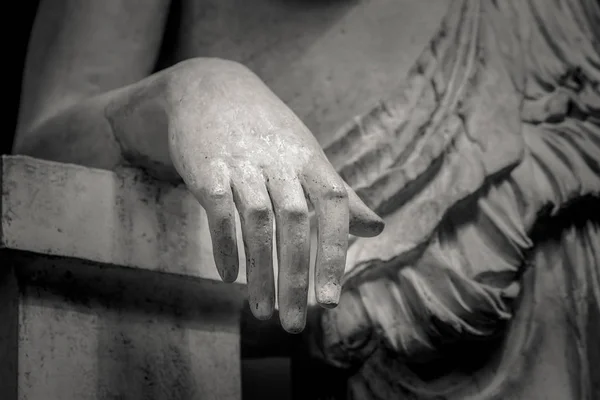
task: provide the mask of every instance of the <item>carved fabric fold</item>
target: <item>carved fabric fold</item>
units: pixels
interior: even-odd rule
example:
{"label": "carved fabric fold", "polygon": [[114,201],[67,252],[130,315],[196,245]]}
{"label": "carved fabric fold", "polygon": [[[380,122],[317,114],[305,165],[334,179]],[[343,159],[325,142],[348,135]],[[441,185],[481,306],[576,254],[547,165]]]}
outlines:
{"label": "carved fabric fold", "polygon": [[[325,153],[356,192],[386,219],[385,233],[374,239],[357,239],[349,250],[344,293],[337,309],[323,311],[318,346],[325,359],[336,366],[359,368],[351,380],[351,391],[355,399],[420,398],[476,399],[529,398],[519,380],[536,368],[527,367],[546,343],[535,343],[536,334],[553,328],[548,316],[550,311],[565,318],[574,314],[573,328],[564,337],[575,335],[577,346],[566,340],[560,344],[575,357],[564,362],[579,370],[579,383],[567,386],[572,399],[600,398],[600,382],[592,386],[593,371],[588,354],[600,351],[589,335],[600,314],[600,232],[597,222],[587,222],[583,227],[567,226],[558,238],[532,243],[529,234],[540,221],[555,218],[586,197],[600,198],[600,3],[592,0],[527,0],[507,2],[488,0],[456,0],[452,4],[441,28],[395,95],[342,129]],[[466,343],[465,349],[482,349],[489,357],[476,368],[457,360],[426,382],[411,369],[432,365]],[[565,282],[554,280],[547,274],[564,276],[572,290],[565,290]],[[562,291],[565,296],[553,301],[549,295]],[[496,343],[494,352],[484,346],[486,342]]]}

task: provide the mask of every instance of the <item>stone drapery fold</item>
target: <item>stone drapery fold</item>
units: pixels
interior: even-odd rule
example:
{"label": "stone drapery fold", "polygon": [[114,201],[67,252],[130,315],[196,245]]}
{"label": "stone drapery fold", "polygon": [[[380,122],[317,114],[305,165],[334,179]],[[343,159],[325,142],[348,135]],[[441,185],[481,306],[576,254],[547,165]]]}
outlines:
{"label": "stone drapery fold", "polygon": [[[575,338],[576,345],[560,342],[576,356],[566,361],[578,371],[570,387],[575,400],[600,397],[598,382],[594,387],[590,354],[600,354],[590,335],[600,330],[600,227],[597,220],[566,224],[557,236],[534,242],[529,236],[539,221],[551,221],[589,197],[597,200],[600,195],[600,3],[592,0],[524,0],[516,3],[487,0],[455,0],[440,30],[396,94],[345,128],[325,151],[349,184],[386,219],[386,231],[375,240],[357,239],[349,250],[344,293],[337,309],[323,311],[317,347],[327,362],[356,370],[349,388],[355,399],[385,399],[401,395],[411,398],[492,399],[511,395],[527,399],[522,381],[528,376],[535,381],[532,364],[541,345],[534,339],[550,327],[548,311],[565,318],[566,337]],[[454,349],[480,349],[487,356],[478,360],[448,360]],[[445,365],[426,379],[417,370]],[[564,276],[560,281],[549,279],[548,274]],[[485,342],[496,343],[487,349]]]}

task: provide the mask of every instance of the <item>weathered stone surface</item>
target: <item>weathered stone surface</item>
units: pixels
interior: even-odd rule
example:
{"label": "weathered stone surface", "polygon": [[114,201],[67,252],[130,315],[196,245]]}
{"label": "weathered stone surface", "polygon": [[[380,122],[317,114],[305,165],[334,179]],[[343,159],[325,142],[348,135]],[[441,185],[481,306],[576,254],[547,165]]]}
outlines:
{"label": "weathered stone surface", "polygon": [[3,361],[0,367],[0,391],[2,399],[197,399],[241,399],[239,313],[244,297],[244,285],[222,283],[202,244],[211,242],[203,240],[205,217],[183,189],[158,185],[132,170],[115,173],[21,157],[2,157],[2,218],[0,286],[0,355]]}
{"label": "weathered stone surface", "polygon": [[[215,266],[205,212],[183,186],[176,186],[150,179],[137,169],[122,169],[116,173],[69,164],[55,163],[22,156],[3,156],[2,161],[2,246],[6,248],[58,256],[78,258],[91,261],[159,272],[164,272],[212,280],[221,281]],[[245,260],[241,256],[238,283],[245,283]]]}

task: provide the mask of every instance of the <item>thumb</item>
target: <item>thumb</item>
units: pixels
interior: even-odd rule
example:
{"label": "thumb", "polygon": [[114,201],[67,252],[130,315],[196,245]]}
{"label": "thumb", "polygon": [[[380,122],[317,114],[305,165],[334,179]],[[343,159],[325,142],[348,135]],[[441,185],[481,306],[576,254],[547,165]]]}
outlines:
{"label": "thumb", "polygon": [[366,206],[364,202],[357,195],[352,188],[345,183],[345,186],[348,196],[350,216],[349,226],[350,234],[363,237],[373,237],[378,235],[383,231],[385,224],[383,220],[374,212]]}

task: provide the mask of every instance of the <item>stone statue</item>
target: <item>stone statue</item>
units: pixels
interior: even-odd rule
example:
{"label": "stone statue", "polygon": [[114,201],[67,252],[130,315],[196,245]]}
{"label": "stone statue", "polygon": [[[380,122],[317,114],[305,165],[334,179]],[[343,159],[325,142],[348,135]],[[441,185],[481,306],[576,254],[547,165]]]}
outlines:
{"label": "stone statue", "polygon": [[[30,46],[15,153],[109,169],[131,162],[162,179],[182,179],[208,213],[217,266],[224,281],[236,279],[238,258],[234,214],[238,209],[247,259],[250,309],[257,318],[267,319],[275,309],[272,248],[276,246],[279,268],[278,297],[281,325],[289,332],[301,332],[307,320],[309,273],[309,207],[314,208],[318,230],[315,293],[319,306],[310,312],[304,336],[311,355],[348,372],[349,397],[355,399],[599,399],[600,378],[593,364],[600,362],[600,239],[598,216],[581,211],[590,204],[597,209],[600,186],[600,6],[592,0],[523,0],[515,3],[486,0],[453,0],[440,24],[446,5],[424,2],[423,37],[406,48],[395,44],[403,38],[397,16],[419,8],[399,2],[325,2],[205,0],[133,0],[46,0],[41,3]],[[326,151],[310,132],[325,131],[378,99],[377,105],[331,137],[315,132]],[[401,86],[400,71],[413,47],[426,47]],[[554,235],[536,235],[557,221],[564,222]],[[361,23],[348,24],[357,9]]]}
{"label": "stone statue", "polygon": [[[41,2],[31,40],[24,81],[22,105],[14,152],[53,160],[111,169],[128,162],[144,168],[161,179],[182,179],[207,212],[216,263],[223,281],[234,281],[238,273],[235,212],[239,211],[245,251],[250,304],[254,315],[261,319],[270,318],[274,308],[273,238],[275,225],[279,271],[278,294],[279,314],[283,327],[290,332],[298,332],[305,327],[309,271],[309,205],[314,209],[319,236],[315,288],[317,301],[326,308],[336,305],[339,299],[349,235],[375,236],[384,228],[381,219],[365,206],[332,167],[316,139],[298,117],[248,68],[237,62],[214,58],[189,58],[152,75],[171,1],[162,0],[140,1],[112,0],[108,2],[66,0]],[[174,57],[183,58],[193,43],[185,42]],[[185,40],[198,39],[198,52],[202,53],[202,38],[192,33]],[[198,5],[192,2],[182,15],[183,21]]]}
{"label": "stone statue", "polygon": [[371,243],[359,238],[349,250],[341,302],[335,309],[321,311],[310,338],[314,355],[349,371],[349,399],[599,399],[600,395],[600,217],[598,202],[600,185],[600,3],[572,0],[497,2],[490,0],[453,0],[440,29],[396,93],[346,127],[326,150],[329,160],[367,205],[384,217],[387,229]]}

